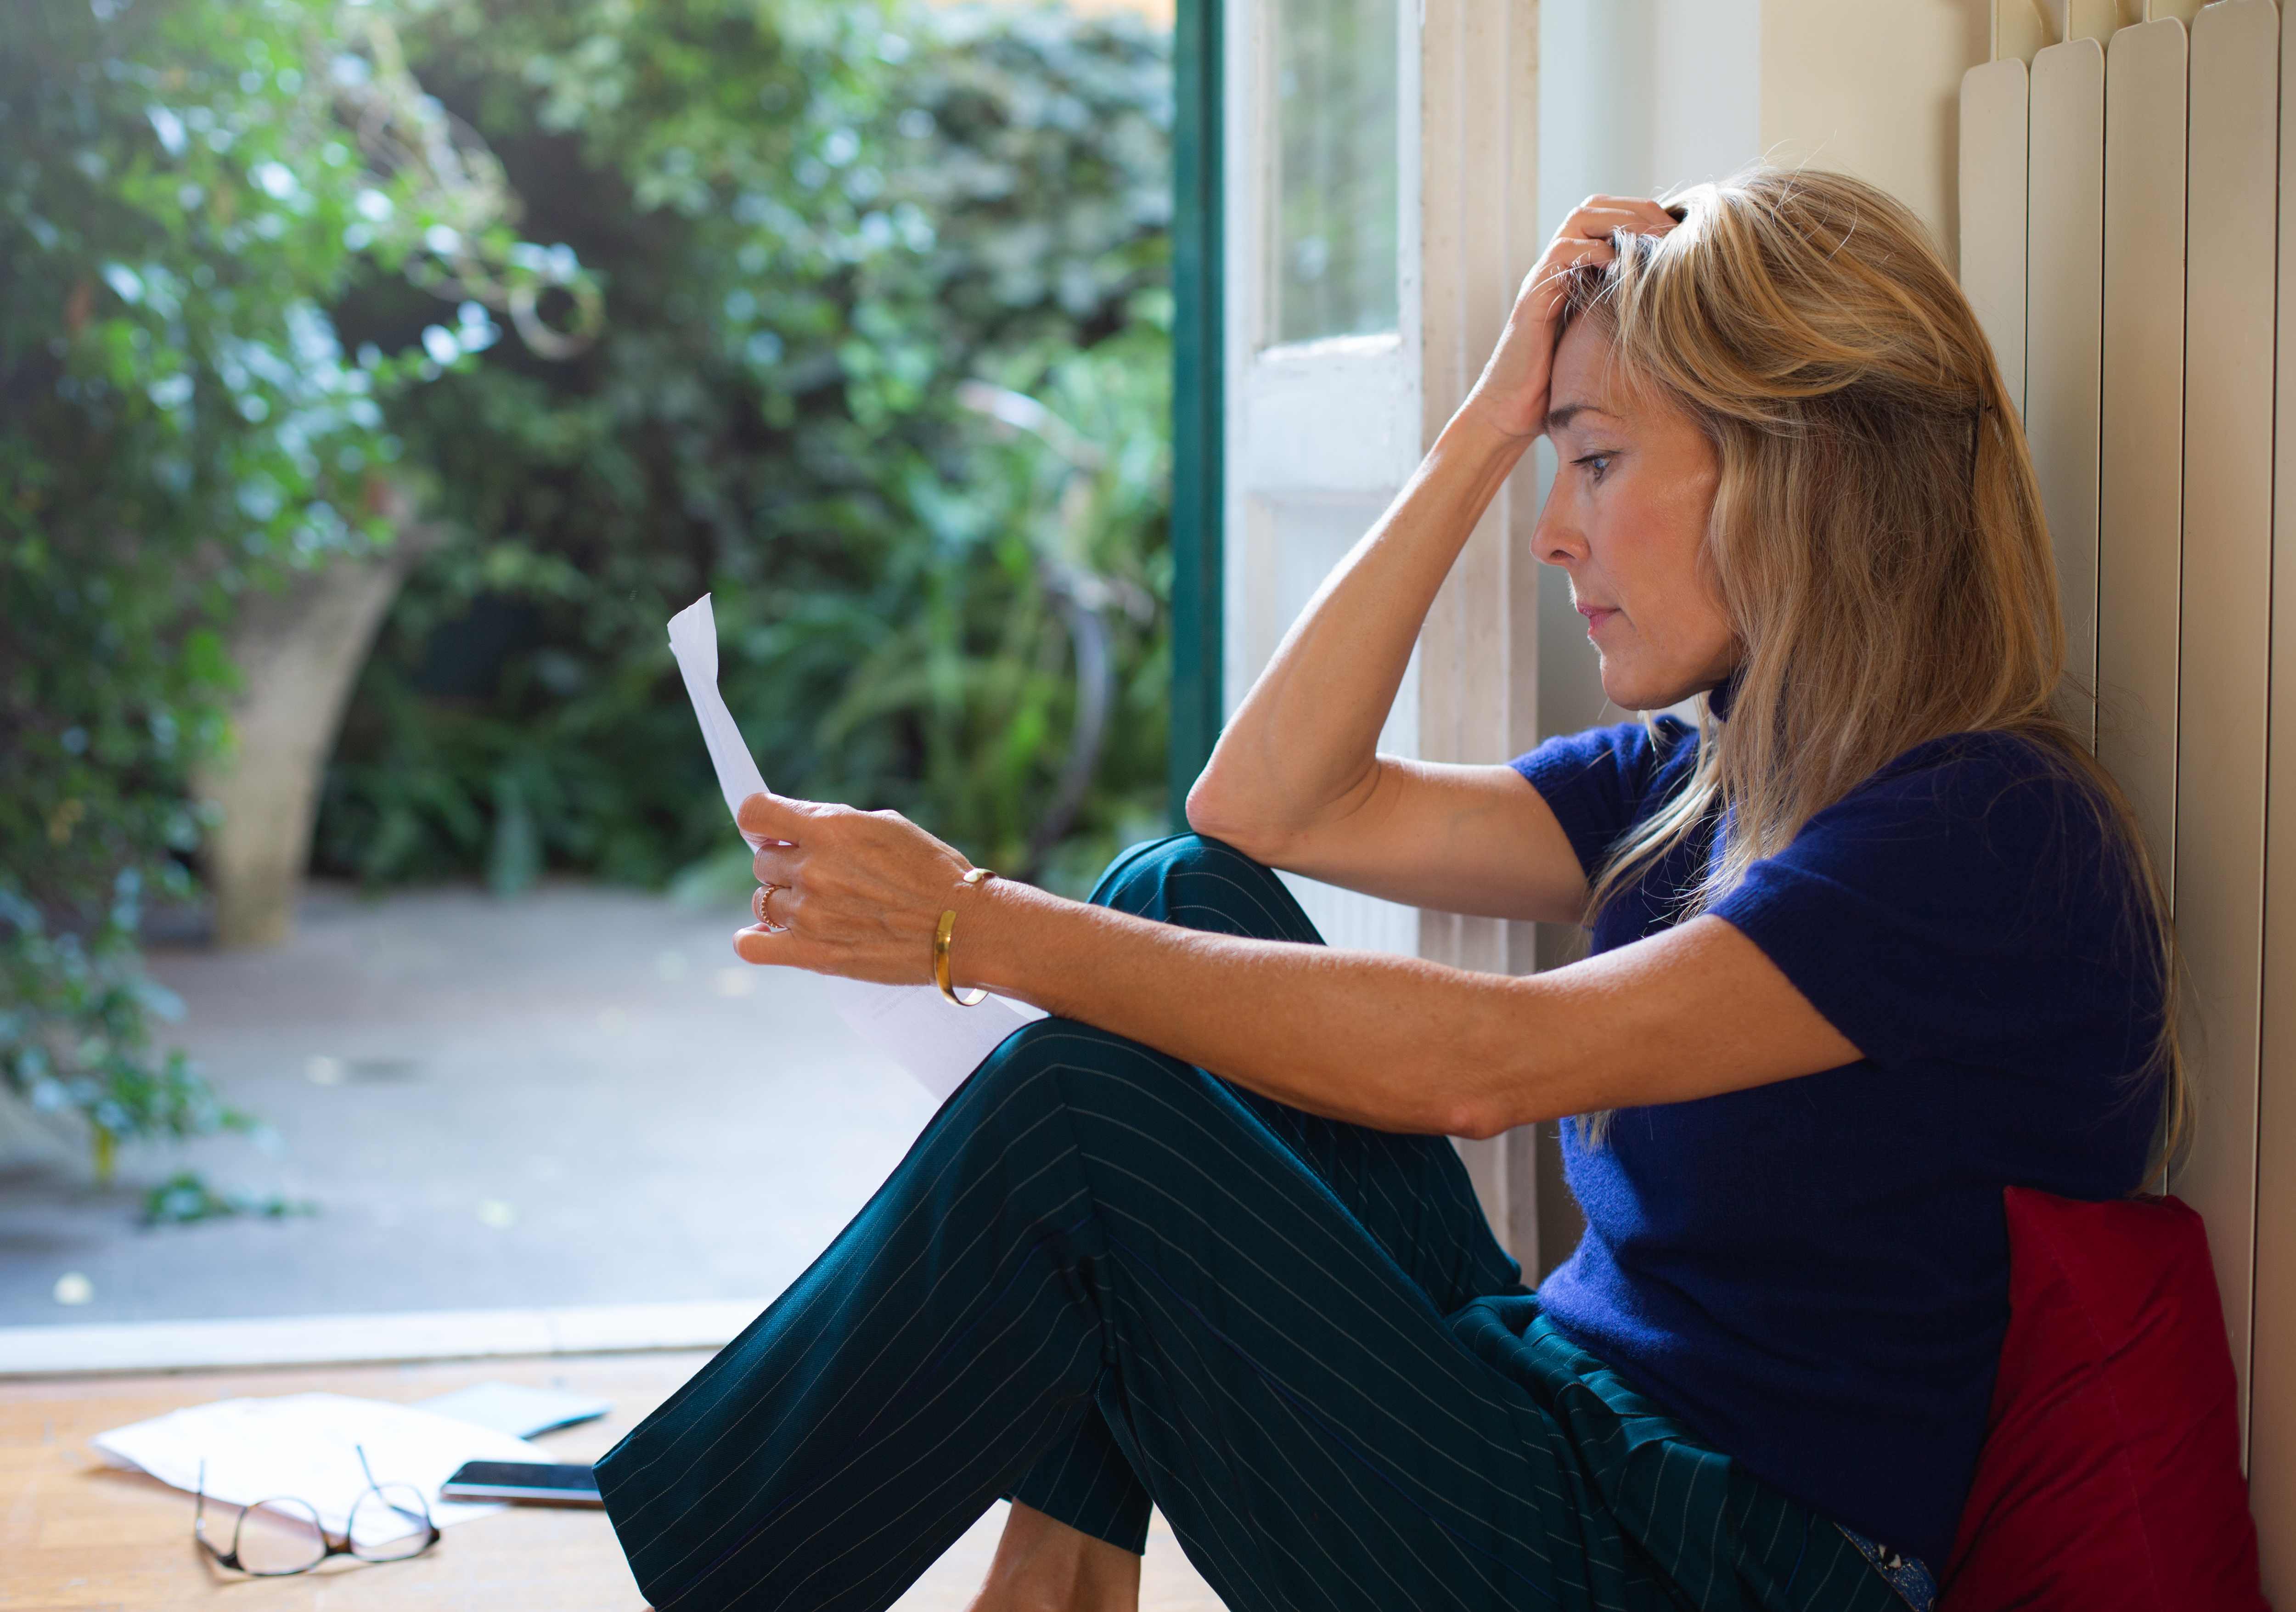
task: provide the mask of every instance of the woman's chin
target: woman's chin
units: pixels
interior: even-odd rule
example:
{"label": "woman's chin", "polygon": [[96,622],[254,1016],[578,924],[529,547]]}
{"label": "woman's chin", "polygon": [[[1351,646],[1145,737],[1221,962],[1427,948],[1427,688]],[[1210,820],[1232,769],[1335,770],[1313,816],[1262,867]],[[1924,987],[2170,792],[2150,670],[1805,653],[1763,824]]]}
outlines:
{"label": "woman's chin", "polygon": [[1606,699],[1613,707],[1628,711],[1659,710],[1674,702],[1670,698],[1656,697],[1660,693],[1654,679],[1636,673],[1632,669],[1614,666],[1610,658],[1605,656],[1600,681]]}
{"label": "woman's chin", "polygon": [[1624,711],[1641,712],[1663,711],[1692,696],[1702,685],[1678,685],[1674,682],[1646,679],[1605,678],[1602,680],[1605,696],[1611,704]]}

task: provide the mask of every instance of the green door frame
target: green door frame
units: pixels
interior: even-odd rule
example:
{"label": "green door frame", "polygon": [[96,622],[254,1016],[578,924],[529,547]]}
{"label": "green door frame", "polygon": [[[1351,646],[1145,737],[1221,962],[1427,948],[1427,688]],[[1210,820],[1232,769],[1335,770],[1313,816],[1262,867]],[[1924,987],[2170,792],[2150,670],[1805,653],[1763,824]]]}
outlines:
{"label": "green door frame", "polygon": [[1222,723],[1224,407],[1222,65],[1222,0],[1176,0],[1173,261],[1174,461],[1168,536],[1172,558],[1172,675],[1168,749],[1169,813],[1174,827],[1184,827],[1185,794],[1208,761]]}

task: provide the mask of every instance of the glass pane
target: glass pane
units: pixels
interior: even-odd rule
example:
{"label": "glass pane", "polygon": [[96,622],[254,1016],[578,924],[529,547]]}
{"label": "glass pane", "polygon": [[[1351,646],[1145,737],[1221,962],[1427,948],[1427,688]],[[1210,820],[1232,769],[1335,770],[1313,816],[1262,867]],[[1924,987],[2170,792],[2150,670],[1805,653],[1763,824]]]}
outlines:
{"label": "glass pane", "polygon": [[1275,0],[1274,93],[1276,104],[1270,329],[1275,341],[1391,331],[1398,323],[1398,0]]}
{"label": "glass pane", "polygon": [[284,1498],[264,1501],[244,1510],[237,1525],[234,1546],[242,1570],[256,1575],[280,1575],[308,1571],[325,1555],[325,1543],[316,1513],[306,1501]]}
{"label": "glass pane", "polygon": [[368,1490],[355,1502],[347,1530],[356,1555],[368,1561],[392,1561],[419,1553],[428,1547],[430,1518],[428,1506],[421,1493],[409,1485],[390,1484]]}

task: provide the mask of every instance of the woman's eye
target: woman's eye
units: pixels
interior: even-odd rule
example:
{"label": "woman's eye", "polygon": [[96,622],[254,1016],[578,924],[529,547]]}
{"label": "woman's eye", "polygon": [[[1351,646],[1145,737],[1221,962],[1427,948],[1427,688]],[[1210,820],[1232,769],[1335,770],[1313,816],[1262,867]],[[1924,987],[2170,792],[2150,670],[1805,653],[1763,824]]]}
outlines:
{"label": "woman's eye", "polygon": [[1574,463],[1587,471],[1590,481],[1599,484],[1606,476],[1611,467],[1612,456],[1605,454],[1592,454],[1577,458]]}

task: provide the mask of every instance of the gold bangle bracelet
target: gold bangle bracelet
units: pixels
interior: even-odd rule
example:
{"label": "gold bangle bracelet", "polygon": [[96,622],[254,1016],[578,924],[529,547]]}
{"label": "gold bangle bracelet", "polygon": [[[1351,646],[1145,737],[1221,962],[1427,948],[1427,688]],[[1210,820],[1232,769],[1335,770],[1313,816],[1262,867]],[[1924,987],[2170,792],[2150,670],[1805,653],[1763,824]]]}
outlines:
{"label": "gold bangle bracelet", "polygon": [[[941,914],[938,924],[933,950],[933,972],[936,983],[942,996],[953,1005],[965,1008],[979,1005],[989,993],[983,988],[975,988],[968,993],[960,993],[953,986],[950,972],[950,950],[955,917],[955,909],[946,909]],[[992,870],[977,867],[970,868],[961,876],[961,883],[975,888],[997,876]]]}
{"label": "gold bangle bracelet", "polygon": [[979,1005],[988,994],[984,988],[975,988],[965,993],[960,993],[953,987],[950,970],[950,949],[956,913],[954,909],[945,909],[939,917],[933,948],[933,968],[935,980],[941,995],[953,1005],[969,1007]]}

